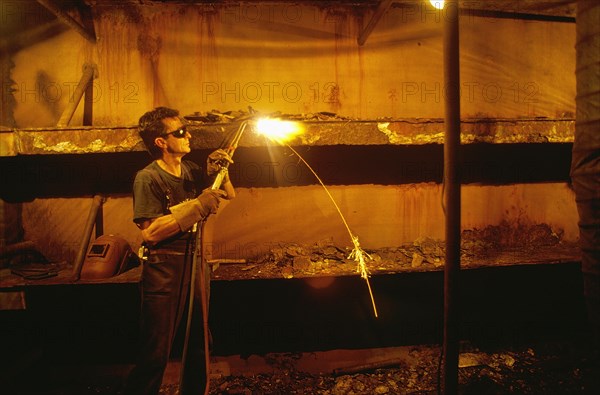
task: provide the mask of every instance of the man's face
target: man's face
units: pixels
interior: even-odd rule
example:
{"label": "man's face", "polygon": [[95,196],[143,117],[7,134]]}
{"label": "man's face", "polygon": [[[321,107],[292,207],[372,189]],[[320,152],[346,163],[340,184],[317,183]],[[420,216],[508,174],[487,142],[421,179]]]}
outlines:
{"label": "man's face", "polygon": [[162,148],[165,154],[184,155],[191,152],[190,141],[191,136],[189,132],[185,132],[181,138],[177,132],[172,134],[185,127],[179,117],[164,118],[162,121],[166,128],[166,132],[163,136],[156,138],[162,140],[161,146],[157,140],[157,145]]}

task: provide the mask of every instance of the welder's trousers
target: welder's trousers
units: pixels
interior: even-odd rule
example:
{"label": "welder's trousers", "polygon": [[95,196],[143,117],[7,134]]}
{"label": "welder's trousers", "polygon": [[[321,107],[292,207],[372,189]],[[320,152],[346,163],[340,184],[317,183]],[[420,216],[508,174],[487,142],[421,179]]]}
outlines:
{"label": "welder's trousers", "polygon": [[[171,351],[176,331],[183,317],[187,315],[187,305],[186,300],[189,294],[192,261],[191,254],[176,255],[156,253],[151,253],[144,264],[142,278],[142,301],[139,357],[125,385],[125,394],[130,395],[150,395],[159,393],[163,376]],[[207,383],[205,358],[203,342],[204,334],[201,307],[194,303],[195,309],[190,332],[190,340],[186,358],[186,367],[181,366],[185,370],[180,394],[203,394]]]}

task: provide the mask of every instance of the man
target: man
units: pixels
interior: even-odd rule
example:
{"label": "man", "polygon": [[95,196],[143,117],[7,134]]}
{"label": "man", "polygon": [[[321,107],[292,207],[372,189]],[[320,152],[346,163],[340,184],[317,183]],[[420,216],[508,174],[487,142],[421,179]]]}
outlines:
{"label": "man", "polygon": [[[217,150],[208,156],[206,173],[193,162],[181,159],[190,151],[190,135],[176,110],[164,107],[159,107],[144,114],[139,121],[139,133],[154,161],[137,173],[133,184],[134,222],[140,229],[146,251],[142,275],[142,303],[140,341],[141,348],[137,363],[128,378],[125,388],[126,394],[145,395],[158,394],[177,328],[187,308],[185,302],[189,294],[193,255],[197,224],[216,211],[222,198],[231,199],[236,195],[229,178],[225,176],[220,190],[204,189],[211,184],[210,177],[216,175],[224,161],[233,162],[224,150]],[[180,394],[205,394],[207,383],[205,359],[203,343],[196,341],[184,352],[186,363],[182,370]],[[192,337],[203,337],[202,324],[192,330]],[[193,322],[203,322],[201,317],[197,317],[198,303],[194,303],[195,314]]]}

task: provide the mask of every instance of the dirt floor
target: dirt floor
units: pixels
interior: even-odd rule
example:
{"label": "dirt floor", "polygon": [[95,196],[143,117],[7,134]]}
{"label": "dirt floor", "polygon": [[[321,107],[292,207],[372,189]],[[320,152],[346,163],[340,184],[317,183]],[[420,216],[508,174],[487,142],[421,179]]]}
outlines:
{"label": "dirt floor", "polygon": [[[210,395],[267,395],[310,394],[319,395],[440,394],[443,370],[441,366],[440,347],[436,345],[416,345],[395,348],[391,351],[381,350],[388,359],[372,363],[362,363],[356,360],[344,367],[331,369],[327,372],[315,373],[315,369],[326,366],[330,368],[336,365],[336,360],[324,361],[325,357],[309,353],[287,353],[256,356],[247,361],[246,370],[243,374],[221,375],[218,366],[213,367],[210,385]],[[540,339],[537,343],[524,345],[478,347],[469,343],[462,343],[460,349],[457,394],[483,395],[518,394],[600,394],[600,361],[598,347],[594,348],[589,337],[583,333],[582,336],[568,340],[562,339]],[[28,380],[0,387],[3,394],[18,395],[119,395],[124,372],[108,371],[82,374],[82,370],[72,366],[67,372],[47,367],[48,377],[32,371]],[[176,395],[180,393],[176,383],[177,369],[171,368],[172,380],[161,387],[160,395]],[[229,360],[240,357],[230,355]]]}
{"label": "dirt floor", "polygon": [[[247,395],[304,394],[340,395],[363,394],[438,394],[443,381],[439,346],[411,346],[396,350],[397,357],[378,363],[350,366],[325,373],[309,373],[300,365],[311,355],[293,354],[270,354],[263,357],[271,371],[266,373],[213,377],[210,386],[210,395],[226,395],[241,394]],[[597,348],[590,347],[586,335],[574,340],[544,340],[536,344],[506,347],[476,347],[472,344],[462,343],[459,360],[458,393],[478,395],[491,394],[600,394],[600,362]],[[178,386],[173,383],[161,387],[161,394],[170,395],[178,394]]]}
{"label": "dirt floor", "polygon": [[[482,349],[469,344],[462,344],[459,360],[459,394],[600,394],[600,363],[597,352],[590,348],[587,342],[580,343],[576,340],[571,342],[559,341],[546,341],[536,345],[518,346]],[[328,374],[314,374],[298,371],[294,366],[300,356],[295,354],[274,355],[269,358],[277,369],[272,373],[249,376],[236,376],[216,378],[211,383],[211,394],[312,394],[335,395],[365,394],[440,394],[441,376],[440,346],[413,346],[408,349],[408,356],[400,361],[384,363],[378,369],[376,365],[342,369]],[[175,394],[176,387],[163,387],[164,394]]]}

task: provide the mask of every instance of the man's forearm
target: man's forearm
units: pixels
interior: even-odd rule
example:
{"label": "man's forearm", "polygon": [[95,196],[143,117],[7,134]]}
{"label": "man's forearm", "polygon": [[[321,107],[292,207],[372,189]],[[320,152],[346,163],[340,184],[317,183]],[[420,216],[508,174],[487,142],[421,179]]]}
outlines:
{"label": "man's forearm", "polygon": [[171,213],[157,218],[150,223],[146,223],[141,226],[142,230],[142,237],[148,244],[152,245],[173,236],[182,231],[186,231],[199,221],[208,217],[212,212],[216,212],[219,204],[219,196],[225,194],[221,191],[206,190],[195,199],[189,200],[170,207]]}
{"label": "man's forearm", "polygon": [[142,230],[142,237],[145,242],[150,245],[154,245],[161,241],[173,236],[181,232],[181,228],[175,219],[171,214],[169,214],[153,220],[148,227]]}
{"label": "man's forearm", "polygon": [[230,178],[226,178],[221,187],[225,192],[226,194],[225,199],[229,200],[234,199],[236,195],[235,190],[232,184],[229,179]]}
{"label": "man's forearm", "polygon": [[196,198],[170,207],[171,214],[173,218],[177,223],[179,225],[180,229],[185,231],[191,228],[197,222],[209,216],[212,211],[216,212],[218,205],[218,192],[204,192]]}

